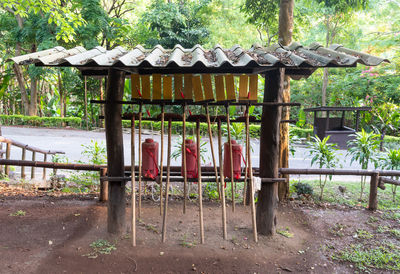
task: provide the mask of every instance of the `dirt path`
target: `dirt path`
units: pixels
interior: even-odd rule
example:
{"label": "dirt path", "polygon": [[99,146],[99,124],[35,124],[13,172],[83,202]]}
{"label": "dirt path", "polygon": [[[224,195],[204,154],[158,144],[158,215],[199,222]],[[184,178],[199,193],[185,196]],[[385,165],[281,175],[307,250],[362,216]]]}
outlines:
{"label": "dirt path", "polygon": [[[129,233],[118,239],[112,238],[106,233],[106,207],[93,200],[79,200],[69,197],[44,197],[28,198],[3,197],[0,201],[0,257],[1,273],[177,273],[249,273],[312,272],[317,273],[334,272],[335,267],[319,251],[320,242],[316,232],[309,225],[308,217],[299,210],[288,206],[281,207],[278,216],[279,224],[278,228],[284,230],[288,228],[295,237],[287,238],[278,234],[273,237],[261,237],[258,245],[252,241],[249,209],[239,205],[234,215],[228,207],[228,241],[224,241],[221,236],[220,206],[215,203],[205,203],[205,226],[206,244],[198,245],[198,217],[196,203],[191,203],[187,214],[183,216],[181,202],[171,202],[168,225],[168,239],[166,244],[160,243],[161,219],[158,206],[151,202],[145,202],[141,221],[138,226],[138,246],[134,248],[130,246]],[[94,254],[90,244],[100,239],[106,239],[117,248],[109,254]],[[19,210],[26,211],[25,216],[9,216]]]}

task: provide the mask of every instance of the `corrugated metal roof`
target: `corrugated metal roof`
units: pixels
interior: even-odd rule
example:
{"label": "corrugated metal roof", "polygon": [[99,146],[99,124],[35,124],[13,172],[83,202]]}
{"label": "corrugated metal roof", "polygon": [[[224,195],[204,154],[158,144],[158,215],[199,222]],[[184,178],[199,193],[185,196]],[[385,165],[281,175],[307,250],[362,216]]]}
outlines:
{"label": "corrugated metal roof", "polygon": [[71,66],[79,68],[86,74],[104,75],[109,67],[122,68],[129,72],[136,73],[238,73],[261,73],[275,67],[283,67],[287,69],[287,74],[296,75],[310,75],[316,68],[325,67],[353,67],[358,63],[370,66],[376,66],[383,62],[389,62],[388,60],[346,48],[340,45],[333,45],[328,48],[322,47],[318,42],[306,47],[298,43],[293,43],[286,47],[276,44],[268,48],[257,45],[253,45],[250,49],[246,50],[237,45],[229,49],[225,49],[218,45],[211,49],[205,49],[201,46],[197,45],[190,49],[186,49],[177,44],[173,49],[164,49],[160,44],[151,49],[146,49],[139,45],[132,50],[127,50],[122,47],[117,47],[111,50],[98,47],[88,50],[80,46],[67,50],[63,46],[16,57],[10,59],[18,64],[35,64],[39,66]]}

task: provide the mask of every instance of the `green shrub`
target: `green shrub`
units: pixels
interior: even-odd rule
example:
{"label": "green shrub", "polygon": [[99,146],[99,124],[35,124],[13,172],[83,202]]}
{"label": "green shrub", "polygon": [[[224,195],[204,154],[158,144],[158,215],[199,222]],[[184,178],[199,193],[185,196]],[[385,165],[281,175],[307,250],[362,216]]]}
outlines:
{"label": "green shrub", "polygon": [[298,182],[298,183],[293,184],[293,188],[294,187],[297,194],[300,195],[304,195],[304,194],[308,195],[312,195],[313,193],[313,189],[311,185],[310,184]]}
{"label": "green shrub", "polygon": [[80,128],[81,126],[82,119],[78,117],[41,117],[35,116],[13,115],[0,115],[0,123],[3,125],[25,125],[30,126],[53,127],[60,127],[69,126],[75,128]]}

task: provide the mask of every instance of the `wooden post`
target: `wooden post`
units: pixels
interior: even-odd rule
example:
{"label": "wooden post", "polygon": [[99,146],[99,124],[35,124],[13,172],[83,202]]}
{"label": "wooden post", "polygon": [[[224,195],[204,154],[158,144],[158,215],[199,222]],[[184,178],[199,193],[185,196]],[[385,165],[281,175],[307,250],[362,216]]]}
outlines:
{"label": "wooden post", "polygon": [[220,186],[222,209],[222,219],[223,235],[223,239],[226,240],[227,238],[226,217],[226,213],[225,192],[225,185],[223,169],[223,163],[222,148],[223,144],[222,143],[221,125],[221,121],[222,120],[218,119],[218,138],[219,158],[220,178]]}
{"label": "wooden post", "polygon": [[[100,191],[99,200],[100,202],[104,202],[108,201],[108,181],[101,180],[100,183]],[[100,171],[100,178],[103,177],[107,176],[107,168],[101,168]]]}
{"label": "wooden post", "polygon": [[213,138],[211,126],[210,116],[209,112],[208,103],[205,107],[206,111],[206,116],[208,128],[209,141],[212,157],[216,182],[216,187],[217,185],[218,191],[219,199],[221,199],[221,194],[219,184],[218,176],[218,172],[217,168],[215,155],[214,150],[213,142]]}
{"label": "wooden post", "polygon": [[204,242],[204,233],[203,214],[202,193],[202,188],[201,167],[200,146],[200,122],[198,119],[196,122],[196,129],[197,149],[197,157],[198,177],[198,191],[199,209],[199,213],[200,233],[200,243],[203,244]]}
{"label": "wooden post", "polygon": [[[88,118],[87,101],[87,79],[85,75],[84,78],[84,108],[85,114],[84,114],[85,116],[86,130],[88,130]],[[122,101],[122,98],[121,99]]]}
{"label": "wooden post", "polygon": [[[6,146],[6,159],[8,160],[10,159],[11,143],[7,143]],[[7,164],[5,167],[5,175],[9,175],[10,168]]]}
{"label": "wooden post", "polygon": [[[34,179],[35,177],[35,167],[32,166],[31,169],[31,179]],[[32,151],[32,161],[35,161],[36,153],[35,151]]]}
{"label": "wooden post", "polygon": [[379,173],[374,173],[371,177],[370,185],[369,204],[368,209],[373,211],[377,209],[378,205],[377,196],[378,187],[379,179]]}
{"label": "wooden post", "polygon": [[162,215],[163,201],[162,203],[163,189],[163,184],[162,180],[163,176],[163,166],[164,142],[164,106],[162,103],[161,108],[161,140],[160,147],[161,145],[160,152],[160,171],[159,175],[160,193],[160,215]]}
{"label": "wooden post", "polygon": [[232,208],[233,213],[235,210],[235,188],[234,177],[233,164],[232,145],[231,135],[230,128],[230,120],[229,109],[229,105],[226,105],[226,111],[227,125],[228,139],[229,151],[230,163],[231,175],[230,173],[231,179],[231,190]]}
{"label": "wooden post", "polygon": [[141,142],[142,138],[141,139],[142,115],[142,103],[140,103],[139,108],[138,119],[139,117],[139,123],[138,128],[139,126],[138,139],[138,152],[139,156],[138,169],[139,167],[138,174],[138,214],[139,220],[141,217],[141,206],[142,192],[141,188],[142,184],[142,146]]}
{"label": "wooden post", "polygon": [[[125,78],[125,72],[120,71],[113,69],[109,69],[108,74],[108,79],[106,93],[105,116],[105,125],[107,153],[107,169],[109,177],[124,177],[124,157],[123,144],[122,121],[122,105],[115,102],[117,101],[121,101],[123,97],[124,84]],[[124,230],[125,224],[125,181],[114,181],[108,183],[109,200],[108,205],[107,228],[109,233],[121,234]]]}
{"label": "wooden post", "polygon": [[[136,195],[135,168],[135,115],[134,112],[131,121],[131,211],[132,215],[131,216],[131,222],[132,242],[132,246],[136,246]],[[160,199],[161,201],[161,196]]]}
{"label": "wooden post", "polygon": [[170,118],[168,121],[168,134],[167,155],[167,176],[165,192],[164,209],[163,217],[162,232],[162,242],[164,243],[166,239],[167,220],[168,208],[168,199],[169,191],[170,175],[170,171],[171,151],[171,124],[172,122]]}
{"label": "wooden post", "polygon": [[185,102],[183,106],[183,110],[182,121],[183,119],[182,125],[183,129],[182,134],[182,140],[183,138],[182,145],[182,154],[183,164],[184,182],[184,192],[183,211],[184,215],[186,213],[186,209],[187,191],[187,174],[186,155],[186,144],[185,140],[186,136],[186,104]]}
{"label": "wooden post", "polygon": [[[24,179],[25,179],[25,166],[21,166],[21,178]],[[26,148],[22,148],[22,157],[21,157],[23,161],[26,159]]]}
{"label": "wooden post", "polygon": [[[42,179],[45,180],[46,180],[46,168],[43,168],[43,172]],[[45,154],[47,153],[43,154],[43,161],[46,162],[47,160],[47,154]]]}
{"label": "wooden post", "polygon": [[[260,178],[278,178],[279,150],[279,144],[281,112],[281,107],[277,106],[264,106],[261,121],[260,150]],[[257,229],[261,235],[274,235],[276,228],[276,208],[278,200],[278,183],[262,183],[258,196],[257,211]],[[282,95],[285,70],[280,68],[268,72],[265,76],[265,81],[264,102],[282,102]]]}

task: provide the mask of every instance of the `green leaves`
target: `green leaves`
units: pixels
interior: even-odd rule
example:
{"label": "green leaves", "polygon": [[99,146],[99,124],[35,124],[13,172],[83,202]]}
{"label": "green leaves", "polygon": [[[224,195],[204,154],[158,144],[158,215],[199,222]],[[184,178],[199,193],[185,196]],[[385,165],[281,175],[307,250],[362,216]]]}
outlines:
{"label": "green leaves", "polygon": [[368,166],[371,161],[377,166],[378,162],[378,158],[376,154],[376,150],[378,149],[380,142],[379,135],[372,132],[368,134],[363,128],[362,131],[356,133],[352,135],[355,139],[348,142],[349,147],[348,154],[352,156],[351,163],[357,161],[361,165],[362,169],[368,169]]}
{"label": "green leaves", "polygon": [[338,160],[335,153],[338,149],[336,144],[328,143],[330,136],[325,137],[322,141],[318,136],[312,137],[312,139],[314,141],[307,143],[310,150],[310,156],[312,156],[311,165],[317,164],[321,168],[333,168],[337,166]]}

